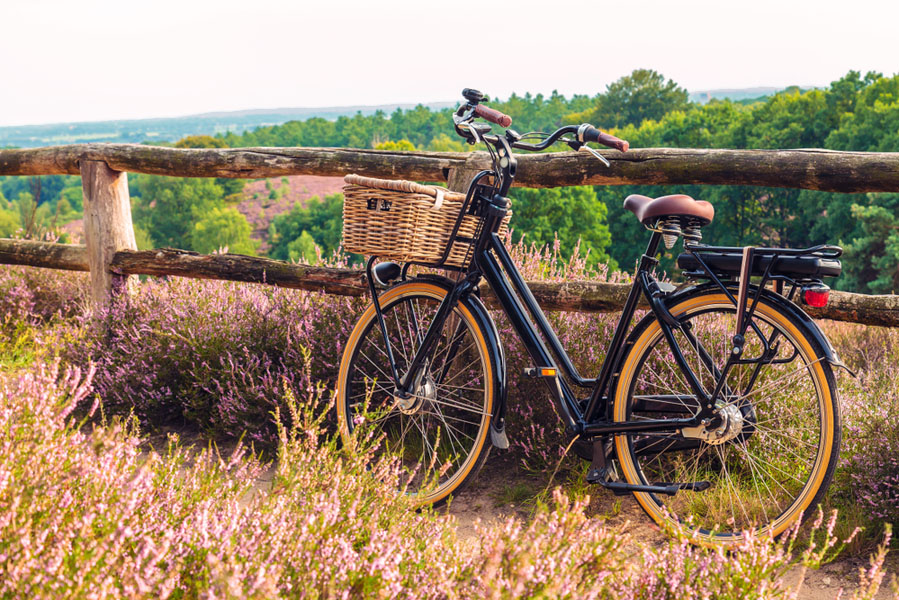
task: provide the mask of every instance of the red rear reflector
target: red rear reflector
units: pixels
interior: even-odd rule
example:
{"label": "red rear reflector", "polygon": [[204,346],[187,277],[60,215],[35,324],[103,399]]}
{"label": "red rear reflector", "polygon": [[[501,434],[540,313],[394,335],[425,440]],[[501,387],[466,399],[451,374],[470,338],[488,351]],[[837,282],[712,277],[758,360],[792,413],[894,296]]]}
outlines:
{"label": "red rear reflector", "polygon": [[825,288],[808,288],[803,291],[803,298],[806,305],[813,307],[823,307],[827,305],[829,297],[829,289]]}

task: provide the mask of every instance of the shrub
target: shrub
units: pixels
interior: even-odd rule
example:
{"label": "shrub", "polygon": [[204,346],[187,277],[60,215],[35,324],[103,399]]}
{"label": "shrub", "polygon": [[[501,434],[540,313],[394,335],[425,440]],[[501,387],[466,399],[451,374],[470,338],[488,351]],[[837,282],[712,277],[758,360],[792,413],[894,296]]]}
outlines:
{"label": "shrub", "polygon": [[886,523],[899,523],[899,331],[875,327],[830,323],[827,328],[836,346],[849,366],[857,371],[858,378],[842,376],[839,383],[843,413],[843,449],[836,491],[845,503],[862,512],[864,516],[875,524]]}
{"label": "shrub", "polygon": [[[677,537],[659,547],[624,548],[621,533],[583,515],[586,499],[572,502],[557,490],[552,506],[540,506],[528,524],[513,518],[500,523],[478,525],[473,540],[458,540],[452,517],[417,510],[394,490],[404,480],[395,461],[371,461],[374,440],[357,437],[353,453],[343,453],[322,428],[320,388],[311,390],[298,401],[288,391],[284,403],[292,415],[293,428],[279,428],[278,460],[270,487],[258,490],[265,465],[246,455],[241,444],[227,457],[211,449],[190,453],[172,439],[162,453],[141,448],[133,419],[87,430],[72,418],[77,405],[97,404],[90,390],[92,368],[82,377],[77,368],[61,374],[55,366],[42,365],[27,373],[0,377],[0,597],[167,598],[171,597],[454,598],[664,598],[785,598],[789,593],[780,578],[794,564],[816,566],[836,551],[830,523],[817,544],[795,557],[789,540],[781,545],[748,535],[740,550],[729,554],[697,548]],[[866,593],[875,594],[883,576],[883,549],[865,574]]]}
{"label": "shrub", "polygon": [[[143,282],[137,295],[83,322],[80,342],[64,349],[64,358],[71,364],[97,363],[94,386],[110,412],[127,414],[132,409],[143,421],[155,424],[187,423],[217,436],[236,438],[246,433],[250,440],[273,446],[277,438],[272,413],[280,406],[285,387],[295,393],[302,393],[317,381],[331,382],[360,301],[265,286],[183,279]],[[311,370],[303,368],[305,348],[311,349]]]}

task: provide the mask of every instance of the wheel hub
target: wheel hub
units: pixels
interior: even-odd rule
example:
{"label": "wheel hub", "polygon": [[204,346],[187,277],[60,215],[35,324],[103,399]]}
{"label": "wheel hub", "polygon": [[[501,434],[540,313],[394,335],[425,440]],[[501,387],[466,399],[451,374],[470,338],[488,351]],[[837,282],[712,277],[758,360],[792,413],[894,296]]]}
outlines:
{"label": "wheel hub", "polygon": [[716,411],[715,418],[705,420],[700,426],[684,428],[681,434],[686,438],[700,439],[711,445],[721,445],[737,437],[743,431],[744,419],[743,412],[734,404],[729,404],[719,407]]}
{"label": "wheel hub", "polygon": [[413,389],[412,393],[404,398],[398,394],[394,393],[394,402],[401,413],[409,415],[417,413],[430,402],[436,399],[436,385],[431,376],[427,375],[419,380]]}

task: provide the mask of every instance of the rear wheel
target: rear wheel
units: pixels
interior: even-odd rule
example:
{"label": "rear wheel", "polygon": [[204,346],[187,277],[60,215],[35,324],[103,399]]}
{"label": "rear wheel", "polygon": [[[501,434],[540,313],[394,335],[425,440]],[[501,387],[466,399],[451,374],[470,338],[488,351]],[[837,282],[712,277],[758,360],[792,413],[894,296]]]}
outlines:
{"label": "rear wheel", "polygon": [[[749,528],[778,536],[819,502],[830,482],[839,455],[840,423],[835,378],[821,348],[805,326],[778,309],[775,303],[761,299],[752,320],[758,331],[748,328],[742,359],[749,360],[764,355],[763,336],[772,349],[763,361],[735,365],[728,374],[713,421],[688,432],[617,435],[616,448],[625,480],[634,484],[709,482],[711,487],[703,491],[683,490],[672,496],[636,492],[635,497],[646,512],[658,523],[676,522],[696,531],[700,542],[734,544]],[[614,396],[613,417],[616,422],[692,417],[700,406],[675,361],[657,320],[647,320],[633,334],[631,346],[623,362]],[[686,327],[674,333],[687,361],[708,395],[712,392],[728,356],[735,327],[735,308],[723,293],[711,291],[688,297],[674,305],[670,312]]]}
{"label": "rear wheel", "polygon": [[[486,459],[489,449],[488,435],[494,400],[493,376],[496,366],[491,362],[485,335],[471,311],[463,302],[453,309],[410,398],[400,398],[395,393],[384,341],[373,305],[365,311],[351,334],[342,359],[337,388],[337,412],[341,434],[347,440],[359,424],[365,423],[383,437],[377,453],[397,455],[412,482],[406,491],[417,496],[421,504],[442,503],[474,475]],[[447,292],[445,288],[430,282],[410,281],[390,289],[380,297],[382,311],[399,373],[403,376]]]}

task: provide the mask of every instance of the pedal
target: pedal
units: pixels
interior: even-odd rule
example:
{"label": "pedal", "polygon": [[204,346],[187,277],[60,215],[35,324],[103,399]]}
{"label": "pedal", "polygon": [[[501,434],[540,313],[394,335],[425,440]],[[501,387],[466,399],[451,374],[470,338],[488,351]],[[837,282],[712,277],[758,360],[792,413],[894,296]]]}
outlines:
{"label": "pedal", "polygon": [[623,496],[635,492],[639,492],[670,495],[673,496],[681,489],[676,485],[667,486],[647,485],[637,485],[624,482],[605,482],[599,481],[598,483],[605,488],[610,490],[617,496]]}
{"label": "pedal", "polygon": [[533,367],[523,369],[524,375],[529,378],[548,377],[556,377],[558,373],[556,368],[552,367],[541,367],[537,368]]}

